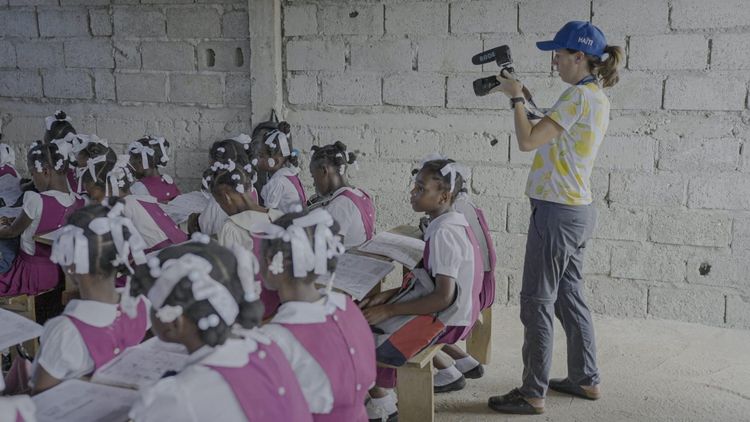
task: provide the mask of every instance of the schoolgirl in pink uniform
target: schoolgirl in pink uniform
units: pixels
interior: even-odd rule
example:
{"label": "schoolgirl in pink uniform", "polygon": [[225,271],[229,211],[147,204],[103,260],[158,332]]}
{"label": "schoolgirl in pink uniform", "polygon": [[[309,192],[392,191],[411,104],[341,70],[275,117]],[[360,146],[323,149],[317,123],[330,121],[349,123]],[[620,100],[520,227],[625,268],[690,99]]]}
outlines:
{"label": "schoolgirl in pink uniform", "polygon": [[99,205],[90,205],[73,213],[52,246],[51,260],[61,266],[78,287],[81,298],[72,300],[66,305],[63,314],[46,322],[40,339],[41,349],[33,364],[31,386],[34,394],[53,387],[63,381],[91,374],[128,348],[140,343],[149,327],[148,302],[143,297],[132,299],[128,294],[120,294],[115,288],[114,280],[118,271],[127,272],[133,270],[128,263],[132,260],[137,264],[145,263],[144,244],[131,221],[112,209]]}
{"label": "schoolgirl in pink uniform", "polygon": [[181,193],[170,176],[161,174],[159,168],[167,165],[169,157],[169,142],[162,137],[155,137],[147,136],[131,143],[127,148],[130,155],[130,164],[138,181],[132,185],[131,191],[136,194],[153,196],[161,203],[169,202]]}
{"label": "schoolgirl in pink uniform", "polygon": [[277,209],[284,213],[297,212],[301,210],[308,201],[299,177],[299,152],[293,149],[290,134],[290,125],[285,122],[281,122],[278,129],[267,132],[264,136],[264,141],[258,144],[256,157],[253,161],[253,165],[257,167],[259,171],[267,172],[272,175],[261,190],[262,205],[267,208]]}
{"label": "schoolgirl in pink uniform", "polygon": [[[261,322],[262,306],[258,300],[259,287],[253,278],[258,265],[249,252],[237,246],[231,251],[209,240],[207,235],[198,234],[195,241],[164,249],[138,270],[132,282],[132,292],[146,294],[153,305],[153,330],[162,341],[183,344],[190,354],[187,366],[174,376],[166,377],[144,390],[130,412],[130,417],[136,422],[175,420],[188,422],[209,421],[234,422],[254,421],[311,421],[310,413],[295,375],[279,347],[267,336],[253,329]],[[241,337],[231,335],[235,323],[244,327]]]}
{"label": "schoolgirl in pink uniform", "polygon": [[33,295],[56,287],[63,279],[60,269],[50,260],[51,247],[34,241],[34,235],[48,233],[62,227],[71,213],[84,205],[84,201],[69,190],[68,182],[65,175],[67,170],[67,154],[62,153],[56,144],[47,144],[37,141],[30,147],[27,158],[27,164],[35,187],[38,192],[28,191],[23,196],[22,212],[15,219],[0,217],[0,239],[11,239],[21,237],[18,253],[8,269],[0,275],[0,296],[14,296],[24,294]]}
{"label": "schoolgirl in pink uniform", "polygon": [[321,208],[308,212],[287,214],[271,224],[267,223],[254,226],[253,232],[262,239],[260,266],[263,279],[267,286],[278,291],[282,303],[277,313],[263,329],[281,348],[297,375],[315,421],[364,421],[368,419],[364,404],[368,389],[375,384],[375,358],[373,337],[361,312],[348,296],[328,290],[320,292],[313,283],[319,276],[335,274],[336,258],[345,251],[336,235],[337,227],[331,215]]}
{"label": "schoolgirl in pink uniform", "polygon": [[[467,337],[479,314],[479,295],[481,291],[483,274],[478,245],[465,217],[451,208],[463,184],[463,180],[453,160],[432,160],[424,163],[416,175],[411,195],[412,208],[429,216],[431,221],[424,235],[425,245],[422,264],[415,269],[401,288],[387,291],[362,301],[360,305],[370,325],[375,327],[378,362],[398,367],[429,345],[435,343],[453,344]],[[396,383],[396,370],[389,368],[378,368],[377,386],[370,391],[371,399],[368,406],[369,417],[373,420],[392,420],[397,414],[395,398],[391,391]],[[457,390],[465,385],[464,375],[447,359],[439,357],[434,361],[438,372],[435,377],[435,390],[439,392]]]}
{"label": "schoolgirl in pink uniform", "polygon": [[[45,126],[44,143],[50,143],[54,141],[60,146],[60,143],[67,143],[72,145],[70,141],[72,135],[76,135],[76,131],[69,116],[63,110],[57,110],[53,115],[45,118]],[[70,165],[66,172],[66,176],[72,190],[76,188],[77,180],[76,166]]]}
{"label": "schoolgirl in pink uniform", "polygon": [[322,147],[312,146],[313,153],[310,163],[310,170],[317,194],[320,196],[322,205],[333,217],[340,227],[339,235],[343,238],[343,243],[346,248],[356,247],[371,239],[375,232],[376,217],[374,204],[370,195],[361,189],[350,186],[347,181],[346,172],[349,165],[356,164],[356,154],[347,151],[346,145],[339,141],[334,144],[327,145]]}

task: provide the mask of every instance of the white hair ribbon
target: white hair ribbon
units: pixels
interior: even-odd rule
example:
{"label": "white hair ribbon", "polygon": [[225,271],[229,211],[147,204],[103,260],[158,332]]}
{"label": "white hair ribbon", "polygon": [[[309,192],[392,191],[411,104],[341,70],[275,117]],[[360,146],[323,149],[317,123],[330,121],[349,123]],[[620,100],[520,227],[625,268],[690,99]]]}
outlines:
{"label": "white hair ribbon", "polygon": [[421,160],[419,164],[419,166],[420,170],[428,161],[445,160],[449,159],[445,156],[441,154],[436,152],[432,152],[425,155]]}
{"label": "white hair ribbon", "polygon": [[72,146],[72,153],[77,154],[84,149],[90,144],[94,143],[104,145],[102,146],[108,147],[108,140],[100,138],[94,134],[87,135],[83,134],[68,134],[65,138],[71,137],[70,142]]}
{"label": "white hair ribbon", "polygon": [[[286,230],[272,223],[257,223],[251,229],[252,233],[260,238],[273,239],[280,239],[291,243],[293,268],[294,277],[299,278],[306,277],[310,271],[318,275],[328,274],[328,259],[343,254],[345,250],[338,236],[334,236],[330,228],[333,224],[333,218],[326,210],[319,208],[302,217],[293,220],[292,224]],[[315,226],[312,244],[308,238],[305,228]]]}
{"label": "white hair ribbon", "polygon": [[283,157],[291,156],[291,153],[288,141],[288,136],[284,133],[278,130],[273,130],[266,135],[267,137],[265,141],[265,144],[273,148],[275,140],[277,141]]}
{"label": "white hair ribbon", "polygon": [[51,143],[56,145],[60,154],[67,160],[75,161],[76,157],[73,153],[73,148],[72,139],[75,139],[75,135],[70,133],[63,138],[52,140]]}
{"label": "white hair ribbon", "polygon": [[145,146],[139,142],[136,141],[131,143],[128,147],[128,152],[132,154],[140,154],[142,161],[142,165],[144,169],[149,169],[148,156],[154,156],[155,151],[151,147]]}
{"label": "white hair ribbon", "polygon": [[71,121],[70,117],[66,115],[67,116],[63,119],[62,119],[55,117],[63,112],[59,110],[57,110],[54,115],[46,117],[45,120],[45,124],[46,130],[51,130],[51,127],[54,122],[59,121],[64,121],[71,122]]}
{"label": "white hair ribbon", "polygon": [[219,170],[225,170],[230,172],[235,170],[236,168],[236,164],[233,160],[229,159],[225,163],[218,161],[214,162],[211,167],[211,170],[215,172]]}
{"label": "white hair ribbon", "polygon": [[244,171],[249,175],[251,179],[251,183],[254,184],[257,182],[258,178],[257,172],[255,170],[252,165],[253,164],[248,164],[243,167]]}
{"label": "white hair ribbon", "polygon": [[[108,213],[106,217],[101,217],[93,219],[89,224],[89,228],[95,233],[99,235],[110,233],[117,252],[115,258],[112,262],[113,265],[124,265],[132,275],[133,269],[130,265],[130,257],[138,265],[146,263],[146,259],[144,251],[147,247],[145,242],[130,219],[121,215],[124,208],[124,204],[117,202]],[[129,237],[125,239],[124,227],[128,229]]]}
{"label": "white hair ribbon", "polygon": [[[234,323],[239,312],[238,304],[226,287],[212,278],[210,274],[212,267],[211,263],[204,258],[194,254],[188,253],[176,259],[170,259],[161,264],[159,274],[153,286],[147,295],[153,306],[157,311],[163,307],[164,303],[175,287],[186,276],[191,282],[193,295],[196,301],[207,300],[228,327]],[[207,318],[205,322],[198,325],[203,330],[216,325],[213,321]]]}
{"label": "white hair ribbon", "polygon": [[440,171],[443,176],[450,174],[450,191],[453,192],[455,187],[457,169],[454,163],[449,163],[442,167]]}
{"label": "white hair ribbon", "polygon": [[231,139],[243,145],[244,150],[248,150],[252,141],[252,139],[249,135],[242,133]]}
{"label": "white hair ribbon", "polygon": [[0,166],[9,165],[14,168],[16,159],[15,152],[11,146],[4,143],[0,143]]}
{"label": "white hair ribbon", "polygon": [[106,178],[107,182],[105,189],[105,196],[110,197],[110,185],[111,187],[111,196],[120,196],[120,188],[125,187],[126,181],[131,182],[135,179],[134,178],[127,162],[128,156],[124,156],[126,161],[122,162],[122,157],[118,155],[118,159],[111,171],[107,173]]}
{"label": "white hair ribbon", "polygon": [[247,302],[253,302],[259,300],[261,289],[260,282],[255,277],[259,271],[259,265],[256,257],[247,250],[236,243],[231,245],[231,249],[237,261],[237,272],[244,291],[244,300]]}
{"label": "white hair ribbon", "polygon": [[82,228],[72,225],[66,225],[61,229],[59,234],[53,242],[50,258],[52,262],[62,266],[68,266],[75,265],[75,272],[79,274],[85,274],[89,273],[89,244]]}
{"label": "white hair ribbon", "polygon": [[149,137],[149,142],[148,140],[149,145],[158,145],[161,151],[162,156],[161,157],[160,163],[157,163],[157,166],[165,166],[168,161],[168,153],[167,149],[165,145],[165,141],[166,141],[164,137]]}
{"label": "white hair ribbon", "polygon": [[101,155],[94,157],[89,158],[86,163],[86,167],[77,175],[78,179],[77,193],[81,193],[82,189],[82,179],[83,175],[87,172],[91,175],[93,180],[97,182],[96,169],[96,164],[97,164],[107,161],[106,153]]}

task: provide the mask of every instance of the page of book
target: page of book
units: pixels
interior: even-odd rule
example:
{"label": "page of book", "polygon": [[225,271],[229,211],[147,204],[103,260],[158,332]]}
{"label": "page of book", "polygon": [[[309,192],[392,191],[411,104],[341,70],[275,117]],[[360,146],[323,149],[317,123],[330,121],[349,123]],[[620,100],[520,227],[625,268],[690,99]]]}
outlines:
{"label": "page of book", "polygon": [[75,379],[66,381],[32,398],[36,408],[36,418],[38,422],[70,422],[93,421],[124,422],[128,420],[128,413],[138,396],[137,391],[93,383]]}
{"label": "page of book", "polygon": [[151,347],[135,346],[127,349],[117,357],[96,371],[91,378],[92,382],[122,387],[138,389],[154,384],[168,371],[180,371],[187,362],[189,355],[185,353],[177,353],[173,351],[161,350]]}
{"label": "page of book", "polygon": [[42,326],[29,319],[15,313],[4,309],[0,309],[0,350],[2,350],[40,336],[43,330]]}
{"label": "page of book", "polygon": [[186,221],[191,214],[196,213],[201,213],[205,210],[209,203],[208,199],[201,191],[194,191],[179,195],[166,204],[162,204],[162,209],[174,220],[176,224],[180,224]]}
{"label": "page of book", "polygon": [[[392,263],[379,259],[349,253],[345,253],[339,258],[337,263],[333,287],[348,294],[357,300],[361,300],[386,276],[396,267]],[[322,285],[326,285],[331,277],[328,276],[318,277],[316,283]]]}
{"label": "page of book", "polygon": [[410,268],[414,268],[421,259],[424,249],[426,243],[422,240],[388,232],[380,232],[372,239],[359,248],[360,251],[388,257]]}

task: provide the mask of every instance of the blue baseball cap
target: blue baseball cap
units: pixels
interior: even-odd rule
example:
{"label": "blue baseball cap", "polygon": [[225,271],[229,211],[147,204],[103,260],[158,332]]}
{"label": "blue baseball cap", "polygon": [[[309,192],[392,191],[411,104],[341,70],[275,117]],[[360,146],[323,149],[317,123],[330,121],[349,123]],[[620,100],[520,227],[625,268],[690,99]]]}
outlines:
{"label": "blue baseball cap", "polygon": [[570,21],[563,26],[556,34],[553,40],[537,42],[536,44],[539,49],[543,51],[550,51],[560,49],[569,49],[579,51],[592,56],[601,57],[607,44],[605,36],[599,28],[587,21]]}

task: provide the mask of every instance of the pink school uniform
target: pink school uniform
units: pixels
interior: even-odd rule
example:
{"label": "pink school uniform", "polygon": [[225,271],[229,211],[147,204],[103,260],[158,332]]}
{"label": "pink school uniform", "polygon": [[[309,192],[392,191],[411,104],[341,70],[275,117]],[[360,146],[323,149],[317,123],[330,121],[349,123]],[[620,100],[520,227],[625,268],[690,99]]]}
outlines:
{"label": "pink school uniform", "polygon": [[18,174],[16,170],[13,166],[9,164],[5,164],[5,165],[0,166],[0,177],[1,177],[7,174],[12,176],[18,178]]}
{"label": "pink school uniform", "polygon": [[289,361],[299,380],[315,421],[367,421],[364,403],[369,389],[375,384],[375,358],[373,337],[361,312],[349,297],[339,293],[332,293],[318,303],[300,302],[289,302],[282,304],[273,320],[262,328],[280,347]]}
{"label": "pink school uniform", "polygon": [[[448,212],[432,221],[425,232],[425,246],[422,265],[433,281],[440,274],[452,277],[456,280],[457,295],[453,305],[435,315],[422,315],[414,317],[398,318],[402,321],[393,330],[386,329],[386,334],[379,336],[377,350],[377,361],[397,366],[402,364],[431,343],[453,344],[467,337],[478,317],[480,310],[479,296],[482,289],[483,269],[478,244],[464,216],[456,212]],[[378,368],[377,385],[386,388],[396,387],[396,370],[391,368]],[[384,328],[390,320],[382,324]]]}
{"label": "pink school uniform", "polygon": [[454,204],[453,209],[465,216],[477,241],[480,250],[484,272],[482,290],[480,294],[480,298],[481,310],[488,308],[494,303],[495,295],[495,277],[494,272],[496,265],[496,255],[492,238],[489,232],[489,228],[483,211],[472,202],[468,194],[461,192],[458,196]]}
{"label": "pink school uniform", "polygon": [[33,364],[33,372],[40,366],[53,377],[62,380],[76,378],[90,374],[113,359],[127,348],[139,344],[150,327],[149,314],[149,306],[145,298],[141,297],[137,302],[134,316],[127,315],[121,304],[111,304],[89,300],[73,300],[67,304],[63,315],[53,318],[45,324],[43,333],[40,339],[41,349]]}
{"label": "pink school uniform", "polygon": [[295,167],[282,167],[271,177],[261,191],[261,196],[263,200],[263,205],[267,208],[275,208],[286,214],[287,213],[294,212],[296,207],[303,207],[307,200],[305,193],[298,175],[300,170]]}
{"label": "pink school uniform", "polygon": [[222,345],[213,348],[206,346],[192,353],[186,367],[176,375],[164,378],[144,391],[130,412],[130,417],[136,422],[175,420],[188,422],[209,421],[234,422],[296,421],[307,422],[312,420],[299,384],[288,362],[277,345],[266,336],[254,330],[243,331],[244,339],[229,339]]}
{"label": "pink school uniform", "polygon": [[375,223],[376,217],[374,205],[371,196],[359,188],[343,187],[335,192],[325,208],[339,225],[340,228],[339,233],[344,239],[343,243],[346,248],[359,246],[368,240],[372,239],[375,231]]}
{"label": "pink school uniform", "polygon": [[33,236],[39,234],[44,234],[58,229],[64,225],[69,215],[84,205],[84,200],[73,194],[56,191],[48,191],[40,193],[29,191],[24,194],[23,201],[23,211],[33,221],[21,235],[19,251],[11,267],[6,273],[0,274],[0,296],[14,296],[24,294],[32,295],[55,287],[62,281],[63,276],[59,267],[50,260],[51,247],[34,241]]}
{"label": "pink school uniform", "polygon": [[154,197],[161,203],[167,203],[173,199],[181,193],[178,187],[173,182],[172,178],[167,175],[158,175],[154,176],[147,176],[140,179],[132,185],[130,191],[135,194],[150,195]]}
{"label": "pink school uniform", "polygon": [[181,243],[188,240],[187,234],[180,229],[161,207],[156,198],[150,195],[131,194],[123,198],[125,205],[123,211],[123,215],[131,220],[145,242],[147,247],[144,252],[148,253],[159,250],[171,245]]}

